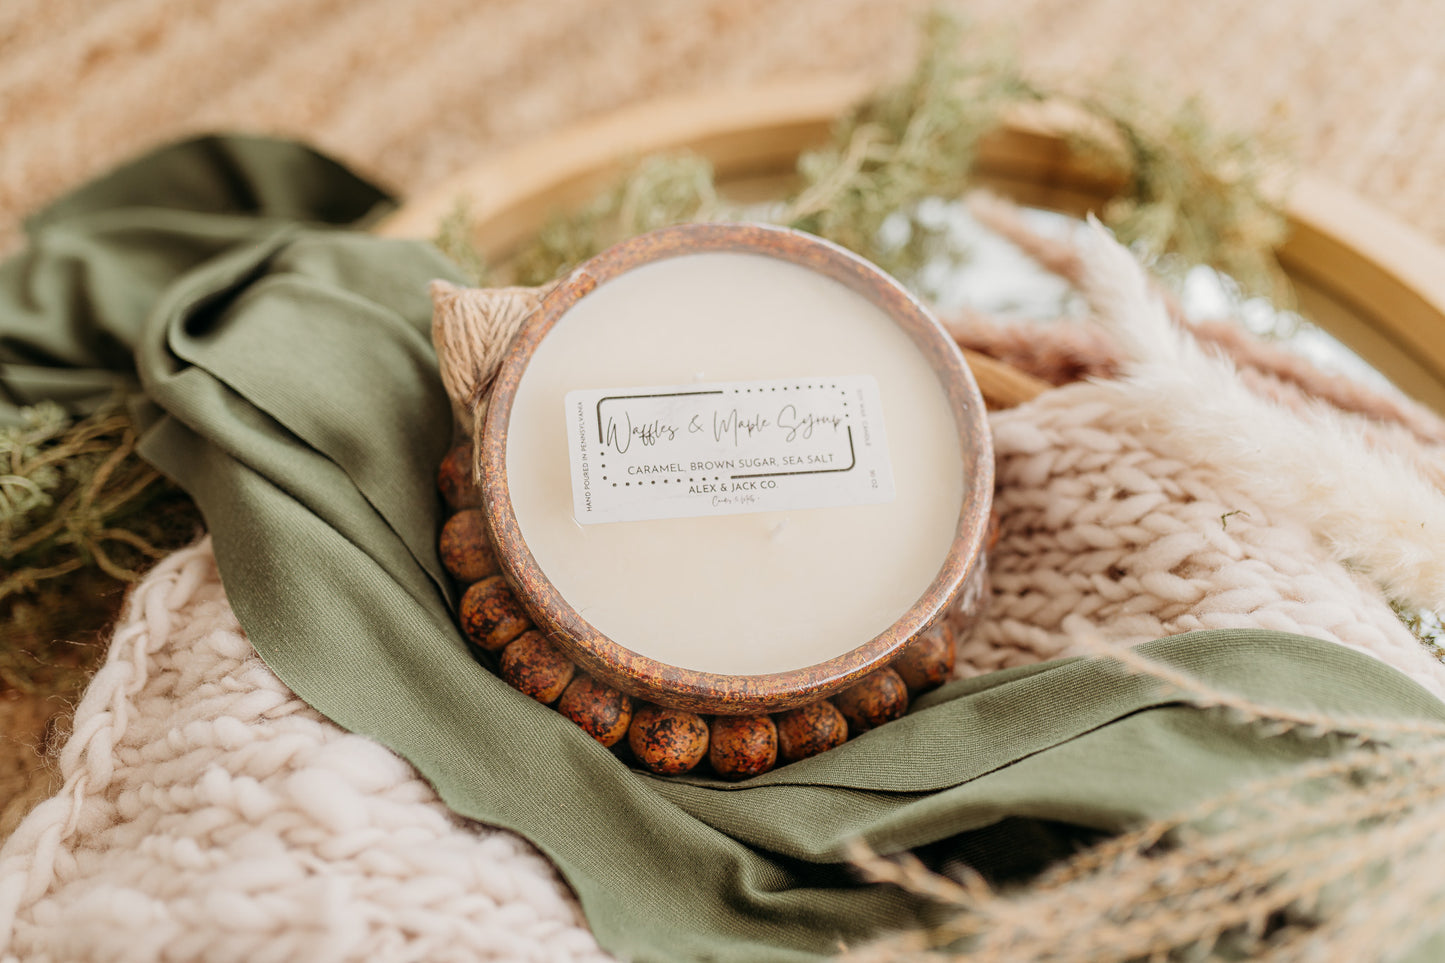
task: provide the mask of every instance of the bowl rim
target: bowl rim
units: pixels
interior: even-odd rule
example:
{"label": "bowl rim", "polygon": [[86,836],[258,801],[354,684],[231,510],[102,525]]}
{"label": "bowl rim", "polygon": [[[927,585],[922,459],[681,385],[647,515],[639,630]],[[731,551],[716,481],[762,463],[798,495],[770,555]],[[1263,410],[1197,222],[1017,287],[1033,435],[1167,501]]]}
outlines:
{"label": "bowl rim", "polygon": [[[628,694],[671,707],[721,714],[749,714],[779,711],[812,702],[842,690],[892,660],[908,641],[940,620],[981,561],[994,487],[994,459],[983,397],[959,349],[927,309],[890,276],[857,255],[816,236],[774,225],[740,222],[711,222],[666,227],[625,240],[589,260],[549,288],[509,346],[492,386],[479,444],[482,506],[502,573],[540,631],[588,672]],[[524,541],[512,504],[505,463],[511,411],[521,378],[541,342],[572,306],[604,283],[642,265],[689,254],[724,252],[768,255],[820,273],[868,299],[906,332],[939,378],[951,408],[965,462],[964,495],[950,549],[937,575],[910,608],[884,631],[847,652],[813,665],[769,674],[735,675],[687,669],[640,655],[596,629],[575,610],[543,572]]]}

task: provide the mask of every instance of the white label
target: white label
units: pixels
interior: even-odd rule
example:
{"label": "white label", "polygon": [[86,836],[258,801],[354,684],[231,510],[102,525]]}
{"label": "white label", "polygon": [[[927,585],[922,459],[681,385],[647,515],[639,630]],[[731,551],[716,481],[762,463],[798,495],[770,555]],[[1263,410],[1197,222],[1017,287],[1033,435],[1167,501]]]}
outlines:
{"label": "white label", "polygon": [[854,376],[571,391],[565,396],[575,519],[582,524],[750,513],[892,502],[895,495],[877,383],[872,376]]}

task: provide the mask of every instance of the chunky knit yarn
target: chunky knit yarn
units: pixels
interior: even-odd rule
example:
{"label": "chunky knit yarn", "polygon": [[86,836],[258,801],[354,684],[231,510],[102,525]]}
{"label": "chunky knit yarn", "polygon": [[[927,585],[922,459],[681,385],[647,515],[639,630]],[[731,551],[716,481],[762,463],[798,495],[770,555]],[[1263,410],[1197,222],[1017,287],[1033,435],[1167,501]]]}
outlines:
{"label": "chunky knit yarn", "polygon": [[1186,464],[1160,452],[1155,440],[1117,406],[1117,389],[1078,383],[1049,393],[1030,404],[993,417],[998,484],[996,505],[1003,533],[991,566],[993,594],[988,614],[961,649],[961,673],[978,673],[1065,655],[1078,643],[1136,644],[1167,635],[1202,629],[1256,627],[1297,633],[1338,642],[1383,659],[1437,694],[1445,694],[1445,668],[1405,628],[1376,587],[1332,559],[1301,520],[1262,505],[1206,465]]}
{"label": "chunky knit yarn", "polygon": [[419,960],[597,960],[606,958],[583,924],[575,902],[546,862],[521,838],[455,817],[410,765],[374,742],[340,729],[298,700],[253,652],[224,596],[208,539],[166,558],[134,591],[103,665],[76,711],[74,730],[61,755],[64,789],[31,812],[0,853],[0,955],[7,961],[153,960],[268,961]]}

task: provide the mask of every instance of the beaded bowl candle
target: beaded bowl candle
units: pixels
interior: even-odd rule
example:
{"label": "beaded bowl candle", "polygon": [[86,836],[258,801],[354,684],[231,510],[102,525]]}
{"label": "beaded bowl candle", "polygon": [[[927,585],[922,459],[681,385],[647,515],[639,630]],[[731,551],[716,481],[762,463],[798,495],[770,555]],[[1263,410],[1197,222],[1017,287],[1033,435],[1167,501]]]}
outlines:
{"label": "beaded bowl candle", "polygon": [[626,692],[672,707],[736,714],[789,708],[839,691],[883,664],[946,611],[980,554],[992,497],[992,460],[982,398],[954,344],[921,305],[886,275],[844,250],[802,233],[758,225],[709,224],[665,229],[625,242],[583,265],[550,291],[516,337],[494,383],[480,449],[482,504],[502,572],[537,625],[586,670]]}
{"label": "beaded bowl candle", "polygon": [[[890,277],[845,250],[801,232],[747,223],[670,227],[624,242],[586,263],[542,295],[516,334],[493,380],[476,447],[480,508],[456,528],[484,527],[494,549],[456,558],[472,574],[489,571],[463,595],[462,622],[475,646],[504,655],[503,677],[562,710],[607,745],[622,739],[656,772],[685,771],[709,755],[717,772],[735,778],[820,751],[903,712],[909,692],[941,683],[952,663],[953,636],[944,619],[978,606],[993,481],[992,453],[982,398],[958,349],[927,311]],[[720,718],[771,714],[777,722],[719,724]],[[847,715],[823,700],[848,690]],[[709,731],[727,733],[728,744],[709,746]],[[525,638],[525,651],[509,657],[514,640]]]}

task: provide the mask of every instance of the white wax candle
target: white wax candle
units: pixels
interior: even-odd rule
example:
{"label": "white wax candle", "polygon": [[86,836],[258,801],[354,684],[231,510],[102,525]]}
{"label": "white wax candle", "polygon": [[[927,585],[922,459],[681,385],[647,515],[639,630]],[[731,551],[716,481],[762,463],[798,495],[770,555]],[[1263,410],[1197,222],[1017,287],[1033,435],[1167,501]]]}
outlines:
{"label": "white wax candle", "polygon": [[[607,281],[576,303],[544,338],[520,378],[509,421],[505,468],[518,527],[541,571],[588,622],[621,646],[657,661],[697,671],[751,675],[795,670],[843,654],[884,631],[916,602],[940,571],[954,536],[964,492],[964,457],[944,389],[922,352],[881,309],[836,281],[787,261],[756,254],[706,252],[655,261]],[[564,395],[575,389],[639,387],[832,375],[872,375],[879,388],[897,498],[881,504],[583,525],[574,519]]]}

